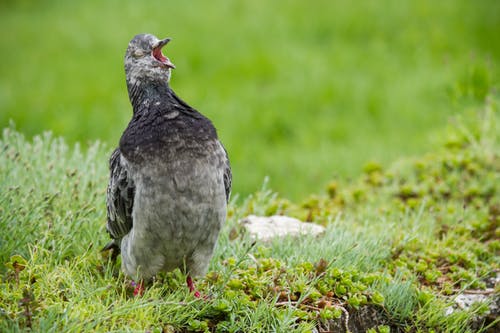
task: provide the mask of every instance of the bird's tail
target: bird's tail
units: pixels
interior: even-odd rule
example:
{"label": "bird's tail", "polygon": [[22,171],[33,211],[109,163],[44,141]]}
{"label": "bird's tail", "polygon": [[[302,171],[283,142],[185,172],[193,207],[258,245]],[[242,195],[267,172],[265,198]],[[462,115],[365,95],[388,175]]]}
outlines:
{"label": "bird's tail", "polygon": [[109,250],[109,257],[108,257],[111,261],[111,262],[115,263],[117,258],[120,253],[120,250],[119,241],[118,241],[114,239],[105,245],[103,249],[101,249],[101,252],[108,252]]}
{"label": "bird's tail", "polygon": [[108,250],[113,250],[113,252],[119,254],[120,252],[120,247],[117,241],[118,240],[113,239],[113,240],[106,244],[101,250],[101,252],[110,251]]}

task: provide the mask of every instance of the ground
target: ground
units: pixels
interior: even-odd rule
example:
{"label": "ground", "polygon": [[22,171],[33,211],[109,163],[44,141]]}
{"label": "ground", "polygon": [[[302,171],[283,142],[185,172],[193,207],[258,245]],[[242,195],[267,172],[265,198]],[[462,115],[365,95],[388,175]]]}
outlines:
{"label": "ground", "polygon": [[[383,316],[377,331],[440,332],[484,331],[498,324],[498,318],[487,318],[488,305],[474,305],[468,310],[449,312],[453,297],[466,290],[498,296],[498,286],[487,285],[499,272],[500,160],[498,95],[490,95],[481,107],[469,109],[441,132],[440,145],[431,153],[401,160],[389,166],[367,161],[362,175],[356,180],[333,179],[323,194],[310,195],[303,202],[294,202],[281,197],[266,187],[252,195],[230,203],[228,218],[207,275],[197,281],[202,298],[196,299],[184,285],[185,277],[178,271],[160,275],[141,297],[133,297],[130,281],[119,272],[119,262],[115,264],[99,250],[109,241],[105,229],[105,195],[109,147],[96,143],[84,151],[48,133],[28,140],[13,128],[5,128],[0,143],[0,275],[0,330],[7,332],[25,331],[90,331],[191,332],[286,331],[300,332],[325,329],[348,311],[353,322],[356,310],[371,307]],[[284,214],[326,226],[323,236],[279,239],[268,243],[254,242],[242,230],[238,222],[248,214],[265,215]]]}

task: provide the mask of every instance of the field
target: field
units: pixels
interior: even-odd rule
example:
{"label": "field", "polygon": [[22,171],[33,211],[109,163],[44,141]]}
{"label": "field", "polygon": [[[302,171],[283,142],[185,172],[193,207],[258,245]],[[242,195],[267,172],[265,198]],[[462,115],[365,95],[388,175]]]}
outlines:
{"label": "field", "polygon": [[[0,9],[0,332],[344,332],[347,324],[351,332],[497,332],[500,328],[499,312],[489,312],[493,304],[477,303],[466,309],[453,308],[458,295],[484,295],[497,306],[500,301],[500,117],[499,66],[500,1],[464,1],[325,1],[166,1],[45,1],[2,1]],[[131,281],[101,248],[107,243],[105,197],[108,178],[107,161],[131,115],[123,74],[123,54],[129,40],[140,31],[174,39],[165,52],[176,65],[171,85],[180,96],[214,121],[232,161],[234,188],[227,219],[207,276],[195,280],[204,298],[196,299],[186,288],[181,270],[158,275],[142,297],[133,297]],[[238,222],[249,214],[266,215],[283,214],[326,226],[325,233],[317,237],[283,238],[267,243],[251,239]],[[361,329],[355,322],[367,312],[377,320]]]}
{"label": "field", "polygon": [[[101,160],[106,158],[107,148],[93,143],[84,153],[79,147],[69,148],[64,141],[47,134],[31,141],[12,129],[5,129],[1,138],[0,181],[0,262],[5,263],[0,269],[0,332],[67,332],[274,332],[328,332],[333,327],[345,328],[331,323],[351,312],[349,323],[352,332],[366,331],[352,328],[356,311],[374,311],[378,317],[370,332],[495,332],[500,326],[498,314],[488,314],[488,304],[476,304],[466,310],[449,311],[455,297],[463,293],[488,296],[498,304],[498,283],[500,239],[500,126],[499,99],[490,97],[486,104],[463,117],[443,133],[442,140],[433,153],[399,161],[388,168],[372,163],[366,166],[362,176],[354,181],[329,183],[327,195],[312,195],[301,204],[293,203],[265,188],[246,198],[242,204],[231,203],[228,221],[222,233],[208,275],[196,281],[205,298],[197,299],[184,286],[185,277],[179,270],[159,276],[141,298],[133,296],[131,282],[120,273],[119,266],[98,250],[109,240],[105,231],[104,186],[108,172]],[[267,243],[252,241],[237,222],[248,214],[286,214],[325,225],[327,231],[319,237],[286,238]]]}
{"label": "field", "polygon": [[42,1],[7,1],[0,4],[1,57],[0,66],[0,128],[6,127],[12,119],[18,130],[30,136],[49,130],[64,137],[70,143],[81,142],[85,147],[96,139],[115,145],[131,114],[124,82],[123,56],[127,43],[136,33],[147,32],[174,37],[166,52],[177,66],[171,84],[181,97],[213,119],[230,154],[234,171],[234,192],[244,197],[260,188],[265,176],[270,176],[269,186],[286,198],[303,199],[311,192],[321,192],[332,178],[358,177],[365,163],[373,160],[386,165],[398,158],[432,150],[436,131],[444,126],[451,115],[456,115],[464,99],[469,103],[482,102],[490,87],[498,83],[498,61],[500,54],[498,39],[500,7],[499,1],[364,1],[355,5],[348,1],[282,2],[255,1],[237,2],[220,0],[208,2],[146,1],[139,4],[133,1]]}

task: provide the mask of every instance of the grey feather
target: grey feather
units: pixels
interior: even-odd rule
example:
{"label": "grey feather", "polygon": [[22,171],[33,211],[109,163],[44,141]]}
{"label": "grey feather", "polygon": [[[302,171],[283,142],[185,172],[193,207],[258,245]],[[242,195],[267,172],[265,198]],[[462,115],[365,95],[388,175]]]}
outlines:
{"label": "grey feather", "polygon": [[133,226],[132,213],[135,190],[135,186],[126,169],[120,164],[121,156],[119,148],[118,148],[113,151],[109,162],[110,178],[107,190],[107,201],[106,199],[108,217],[107,224],[107,230],[113,239],[119,240],[129,232]]}
{"label": "grey feather", "polygon": [[230,165],[230,163],[226,149],[223,147],[225,154],[224,175],[224,183],[226,195],[226,200],[227,204],[229,202],[232,186],[232,173]]}

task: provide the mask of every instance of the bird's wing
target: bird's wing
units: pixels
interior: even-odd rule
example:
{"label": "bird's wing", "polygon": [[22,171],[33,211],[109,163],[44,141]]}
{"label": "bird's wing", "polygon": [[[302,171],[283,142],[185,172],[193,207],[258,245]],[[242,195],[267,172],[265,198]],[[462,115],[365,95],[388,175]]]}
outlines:
{"label": "bird's wing", "polygon": [[135,186],[126,169],[121,163],[121,154],[118,147],[112,154],[109,162],[110,174],[110,178],[107,190],[107,198],[106,202],[107,206],[107,225],[106,229],[112,238],[118,240],[127,234],[131,229],[133,224],[132,217],[132,213],[135,190]]}
{"label": "bird's wing", "polygon": [[224,183],[226,195],[226,201],[229,202],[230,194],[231,194],[232,180],[232,172],[231,170],[229,158],[226,149],[223,147],[225,154],[226,160],[225,158],[224,169]]}

